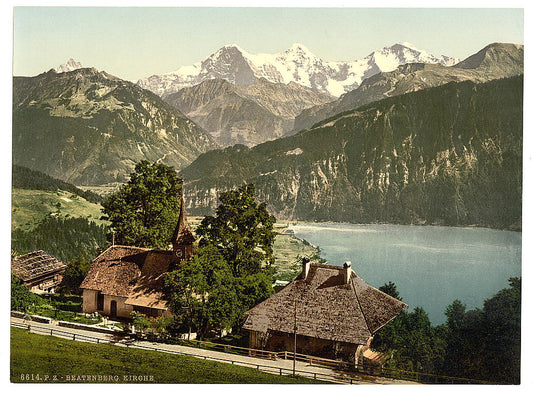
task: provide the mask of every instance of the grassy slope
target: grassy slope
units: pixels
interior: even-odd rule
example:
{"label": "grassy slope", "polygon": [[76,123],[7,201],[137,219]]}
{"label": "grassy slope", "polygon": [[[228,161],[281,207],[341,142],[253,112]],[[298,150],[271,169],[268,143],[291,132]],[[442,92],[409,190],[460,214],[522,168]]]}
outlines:
{"label": "grassy slope", "polygon": [[21,228],[25,230],[30,230],[48,214],[57,212],[57,203],[61,204],[60,211],[63,216],[78,217],[86,218],[99,224],[104,222],[99,220],[101,214],[101,205],[92,203],[72,193],[59,190],[55,192],[49,191],[22,189],[12,189],[12,228]]}
{"label": "grassy slope", "polygon": [[273,248],[276,259],[275,266],[277,267],[276,278],[279,280],[292,281],[296,275],[300,274],[301,268],[301,258],[306,257],[311,259],[319,257],[319,252],[318,248],[295,237],[287,232],[287,223],[277,223],[274,227],[275,232],[279,233],[276,237]]}
{"label": "grassy slope", "polygon": [[42,377],[57,375],[57,382],[66,382],[66,376],[87,375],[117,375],[120,379],[118,383],[124,383],[123,375],[153,375],[155,383],[320,383],[303,377],[295,379],[285,376],[266,374],[253,369],[229,364],[206,361],[192,357],[153,352],[114,346],[71,341],[48,336],[32,334],[25,330],[11,328],[11,363],[10,376],[11,382],[21,382],[21,374],[38,374]]}

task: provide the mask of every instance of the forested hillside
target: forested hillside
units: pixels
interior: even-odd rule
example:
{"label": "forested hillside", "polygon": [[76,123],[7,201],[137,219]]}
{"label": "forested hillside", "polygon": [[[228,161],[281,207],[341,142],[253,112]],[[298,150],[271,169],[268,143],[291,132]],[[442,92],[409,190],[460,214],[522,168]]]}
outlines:
{"label": "forested hillside", "polygon": [[99,203],[103,200],[101,196],[91,191],[82,190],[71,184],[55,178],[38,171],[32,170],[26,167],[15,165],[12,166],[12,188],[28,189],[52,191],[61,190],[70,192],[82,197],[88,201],[94,203]]}
{"label": "forested hillside", "polygon": [[499,228],[519,229],[521,222],[523,76],[478,84],[470,82],[452,83],[379,101],[338,115],[296,135],[261,144],[251,149],[241,146],[213,151],[202,155],[181,173],[186,183],[188,205],[196,213],[206,213],[216,205],[217,191],[228,190],[245,182],[256,184],[258,198],[266,203],[279,219],[290,219],[365,223],[378,222],[413,224],[475,225]]}

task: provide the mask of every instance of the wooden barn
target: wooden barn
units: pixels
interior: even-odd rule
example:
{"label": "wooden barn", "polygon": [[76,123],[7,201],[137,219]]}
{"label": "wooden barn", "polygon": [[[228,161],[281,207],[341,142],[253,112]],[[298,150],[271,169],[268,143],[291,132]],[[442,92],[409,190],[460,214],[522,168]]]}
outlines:
{"label": "wooden barn", "polygon": [[107,249],[92,262],[90,269],[80,287],[83,291],[83,312],[88,313],[98,312],[112,318],[130,318],[132,311],[140,312],[150,317],[170,316],[162,290],[164,278],[166,273],[175,269],[180,261],[190,259],[194,253],[193,246],[195,239],[186,219],[185,207],[182,199],[179,219],[171,239],[172,249],[167,250],[115,245]]}
{"label": "wooden barn", "polygon": [[376,332],[403,311],[407,305],[369,285],[352,270],[349,262],[342,267],[320,264],[314,264],[304,261],[301,274],[284,288],[247,312],[247,317],[243,327],[250,331],[250,348],[273,351],[294,351],[295,335],[297,353],[333,359],[339,359],[356,364],[363,359],[363,354],[368,348]]}
{"label": "wooden barn", "polygon": [[45,292],[54,292],[55,288],[61,283],[67,265],[42,250],[38,250],[33,252],[18,256],[11,259],[11,272],[24,282],[24,283],[31,291],[36,292],[42,291]]}

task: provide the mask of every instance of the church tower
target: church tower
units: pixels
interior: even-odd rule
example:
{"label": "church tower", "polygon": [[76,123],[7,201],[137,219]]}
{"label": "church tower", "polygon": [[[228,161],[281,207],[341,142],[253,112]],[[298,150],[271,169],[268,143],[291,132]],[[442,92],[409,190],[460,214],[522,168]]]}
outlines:
{"label": "church tower", "polygon": [[171,242],[173,247],[173,251],[178,261],[190,259],[193,255],[193,245],[195,241],[195,238],[191,230],[186,217],[184,198],[182,193],[180,213],[177,225],[171,238]]}

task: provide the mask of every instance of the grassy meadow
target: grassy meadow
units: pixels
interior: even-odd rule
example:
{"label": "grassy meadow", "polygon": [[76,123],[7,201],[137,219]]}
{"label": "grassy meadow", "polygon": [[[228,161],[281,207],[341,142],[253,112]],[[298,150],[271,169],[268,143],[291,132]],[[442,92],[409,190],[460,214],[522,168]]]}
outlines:
{"label": "grassy meadow", "polygon": [[41,220],[51,213],[57,213],[74,218],[85,218],[98,224],[102,224],[105,222],[100,220],[101,212],[102,207],[98,204],[92,203],[77,195],[72,193],[60,190],[54,191],[50,191],[27,189],[18,189],[16,188],[12,190],[12,229],[19,228],[25,230],[31,230],[41,222]]}
{"label": "grassy meadow", "polygon": [[[267,374],[254,369],[231,364],[221,363],[190,357],[135,349],[104,344],[95,344],[66,340],[55,337],[33,334],[19,328],[11,328],[11,357],[10,380],[14,383],[70,383],[73,378],[75,383],[208,383],[236,383],[243,384],[266,383],[274,384],[279,383],[322,383],[311,379]],[[88,376],[92,379],[86,380],[81,376]]]}

